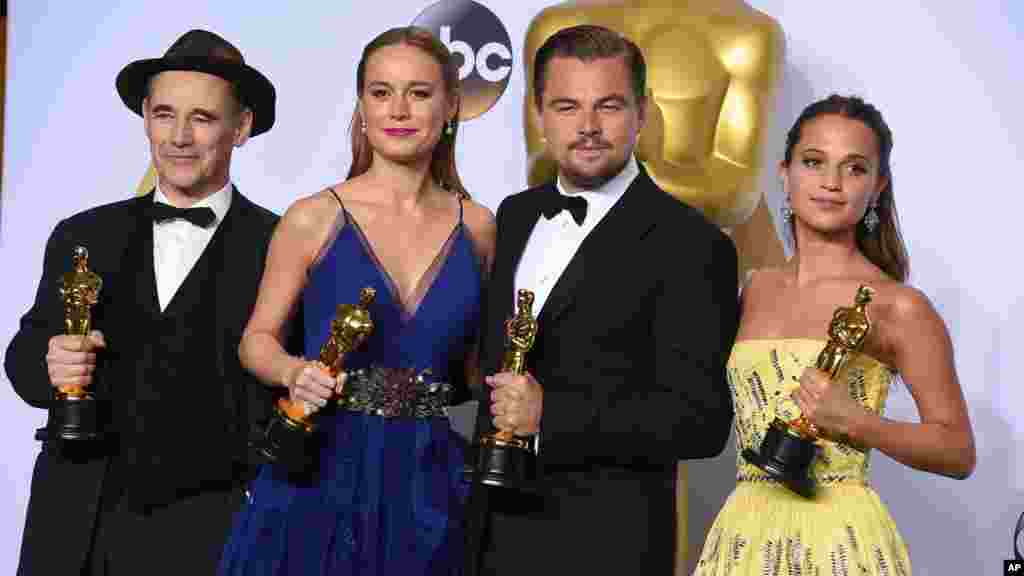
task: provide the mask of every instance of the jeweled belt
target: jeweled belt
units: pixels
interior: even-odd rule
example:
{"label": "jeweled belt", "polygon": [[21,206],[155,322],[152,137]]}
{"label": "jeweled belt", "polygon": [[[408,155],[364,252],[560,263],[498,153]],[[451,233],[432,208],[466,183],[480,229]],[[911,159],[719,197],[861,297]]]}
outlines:
{"label": "jeweled belt", "polygon": [[429,368],[418,372],[412,368],[393,368],[372,367],[349,371],[344,387],[337,400],[339,407],[351,411],[364,413],[389,418],[401,417],[410,418],[420,418],[447,417],[451,394],[450,384],[436,380]]}
{"label": "jeweled belt", "polygon": [[[825,486],[839,484],[855,484],[867,486],[869,483],[865,478],[852,474],[830,474],[814,478],[815,484]],[[742,472],[738,472],[736,477],[737,483],[759,483],[782,484],[767,474],[756,472],[750,473]]]}

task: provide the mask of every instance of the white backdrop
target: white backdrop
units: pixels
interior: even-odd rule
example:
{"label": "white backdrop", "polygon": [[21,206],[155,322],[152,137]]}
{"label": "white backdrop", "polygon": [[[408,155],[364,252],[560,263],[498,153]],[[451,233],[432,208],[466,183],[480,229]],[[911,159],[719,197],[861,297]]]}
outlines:
{"label": "white backdrop", "polygon": [[[917,574],[996,574],[1011,551],[1010,529],[1024,506],[1024,466],[1017,447],[1024,438],[1024,420],[1015,417],[1024,397],[1013,376],[1023,371],[1024,305],[1013,236],[1024,208],[1019,182],[1024,146],[1023,80],[1009,62],[1024,51],[1024,11],[1016,0],[986,0],[975,3],[864,0],[855,6],[833,0],[812,3],[756,0],[750,4],[780,20],[787,39],[786,73],[768,157],[772,164],[779,159],[782,133],[803,105],[832,91],[858,93],[879,105],[896,135],[893,165],[896,198],[912,260],[912,282],[928,293],[950,327],[977,440],[979,465],[973,477],[962,483],[916,472],[875,454],[874,481],[906,537]],[[5,348],[35,293],[46,237],[58,220],[84,208],[130,196],[149,163],[141,120],[123,107],[112,85],[117,71],[130,60],[161,55],[179,34],[195,26],[214,30],[239,46],[248,61],[268,75],[278,88],[278,123],[270,133],[252,140],[236,154],[233,179],[250,198],[280,213],[295,198],[343,177],[349,161],[347,129],[354,101],[354,67],[362,46],[384,28],[410,23],[432,0],[391,0],[368,9],[363,2],[277,3],[178,1],[174,6],[101,0],[79,3],[34,0],[9,6],[6,154],[0,202],[0,265],[8,275],[0,302],[0,344]],[[521,112],[524,85],[520,50],[529,19],[549,2],[538,0],[482,0],[502,21],[512,41],[513,71],[506,92],[491,111],[462,125],[458,166],[471,193],[494,210],[505,195],[526,185]],[[0,430],[5,446],[0,505],[0,573],[14,573],[36,446],[31,435],[46,415],[19,402],[3,374],[0,386]],[[731,483],[733,451],[717,459],[691,466],[691,554]],[[891,395],[890,414],[897,418],[916,418],[910,394],[902,386]],[[780,191],[769,189],[769,203],[777,208]]]}

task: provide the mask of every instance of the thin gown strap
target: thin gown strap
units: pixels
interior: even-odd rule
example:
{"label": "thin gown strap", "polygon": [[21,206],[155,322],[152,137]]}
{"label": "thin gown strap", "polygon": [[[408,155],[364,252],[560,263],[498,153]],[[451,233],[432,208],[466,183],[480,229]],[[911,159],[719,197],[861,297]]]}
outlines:
{"label": "thin gown strap", "polygon": [[337,238],[339,234],[349,221],[349,217],[344,205],[333,187],[327,187],[327,189],[339,204],[339,210],[326,239],[318,251],[314,259],[311,269],[316,268],[327,254]]}
{"label": "thin gown strap", "polygon": [[327,189],[335,199],[339,205],[340,211],[338,220],[335,225],[335,234],[350,220],[350,217],[345,206],[337,192],[333,187],[329,186]]}
{"label": "thin gown strap", "polygon": [[339,196],[334,189],[334,188],[329,186],[327,189],[334,197],[338,203],[340,207],[344,210],[344,205],[342,201]]}
{"label": "thin gown strap", "polygon": [[463,204],[463,197],[460,193],[457,196],[459,203],[459,217],[458,224],[461,225],[463,224],[463,215],[464,211]]}

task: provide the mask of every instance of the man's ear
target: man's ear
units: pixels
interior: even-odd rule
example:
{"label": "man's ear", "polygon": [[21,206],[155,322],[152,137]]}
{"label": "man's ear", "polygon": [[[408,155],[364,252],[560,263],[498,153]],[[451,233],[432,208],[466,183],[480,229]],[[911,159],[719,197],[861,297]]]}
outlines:
{"label": "man's ear", "polygon": [[651,89],[648,89],[648,93],[637,99],[637,108],[639,124],[638,127],[638,131],[642,130],[646,123],[647,117],[648,103],[652,101],[653,97],[653,93]]}
{"label": "man's ear", "polygon": [[240,147],[244,145],[250,137],[254,115],[250,107],[245,107],[239,114],[239,121],[235,131],[234,143],[235,147]]}
{"label": "man's ear", "polygon": [[540,107],[535,104],[529,107],[531,116],[534,123],[541,135],[542,141],[546,141],[543,136],[544,134],[544,128],[543,115]]}

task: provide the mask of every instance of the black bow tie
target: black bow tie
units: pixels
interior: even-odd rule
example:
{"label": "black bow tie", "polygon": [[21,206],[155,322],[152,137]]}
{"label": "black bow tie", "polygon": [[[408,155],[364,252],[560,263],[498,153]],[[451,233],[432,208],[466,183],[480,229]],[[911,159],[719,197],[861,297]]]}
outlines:
{"label": "black bow tie", "polygon": [[586,199],[578,196],[569,196],[561,194],[557,189],[551,188],[547,195],[542,206],[542,213],[547,219],[551,219],[563,210],[568,210],[572,216],[577,225],[582,225],[586,216],[588,204]]}
{"label": "black bow tie", "polygon": [[216,219],[216,215],[212,209],[207,207],[178,208],[164,203],[154,202],[149,210],[154,222],[159,223],[175,219],[183,219],[198,227],[205,228],[213,224]]}

